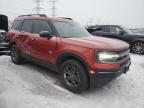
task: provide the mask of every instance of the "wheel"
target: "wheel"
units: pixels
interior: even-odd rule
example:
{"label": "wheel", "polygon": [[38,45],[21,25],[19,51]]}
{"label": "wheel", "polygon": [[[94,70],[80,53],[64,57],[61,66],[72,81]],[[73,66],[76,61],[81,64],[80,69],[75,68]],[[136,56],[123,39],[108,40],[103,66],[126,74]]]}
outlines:
{"label": "wheel", "polygon": [[63,85],[64,85],[66,89],[70,90],[70,91],[75,93],[79,93],[85,90],[89,87],[88,84],[89,86],[89,82],[87,72],[85,68],[84,68],[82,64],[74,60],[68,60],[66,61],[62,64],[60,68],[61,76],[61,80]]}
{"label": "wheel", "polygon": [[144,42],[140,41],[138,42],[136,42],[132,44],[131,49],[132,53],[139,54],[144,54]]}
{"label": "wheel", "polygon": [[11,58],[13,63],[18,64],[22,63],[23,59],[21,56],[19,49],[17,48],[15,44],[14,43],[11,47]]}

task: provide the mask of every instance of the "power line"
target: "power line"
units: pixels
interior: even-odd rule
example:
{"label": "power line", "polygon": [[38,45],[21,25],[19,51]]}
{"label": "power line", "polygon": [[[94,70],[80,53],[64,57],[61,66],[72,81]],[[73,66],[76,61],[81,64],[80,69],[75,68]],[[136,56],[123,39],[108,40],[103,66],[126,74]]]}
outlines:
{"label": "power line", "polygon": [[36,7],[33,9],[35,9],[37,14],[40,14],[41,9],[44,9],[40,7],[40,3],[45,0],[34,0],[35,4],[36,2]]}
{"label": "power line", "polygon": [[97,25],[102,24],[101,19],[99,18],[89,18],[86,25],[89,26],[93,25]]}
{"label": "power line", "polygon": [[50,1],[52,4],[52,9],[51,7],[52,11],[52,17],[55,17],[56,15],[56,4],[57,0],[50,0]]}

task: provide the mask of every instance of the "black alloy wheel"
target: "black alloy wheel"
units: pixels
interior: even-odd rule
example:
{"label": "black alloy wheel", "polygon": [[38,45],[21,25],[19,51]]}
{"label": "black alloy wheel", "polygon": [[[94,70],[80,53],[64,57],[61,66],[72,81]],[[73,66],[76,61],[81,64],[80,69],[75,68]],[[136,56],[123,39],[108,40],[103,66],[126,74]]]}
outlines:
{"label": "black alloy wheel", "polygon": [[84,90],[88,89],[89,85],[89,77],[87,71],[83,65],[79,62],[75,60],[69,60],[65,61],[60,67],[61,77],[62,84],[64,85],[64,87],[71,91],[75,93],[79,93],[84,91]]}
{"label": "black alloy wheel", "polygon": [[80,76],[78,70],[77,71],[76,67],[72,66],[67,66],[64,70],[64,80],[68,86],[69,85],[71,87],[77,87],[80,83]]}
{"label": "black alloy wheel", "polygon": [[133,53],[138,54],[144,54],[144,42],[139,41],[141,42],[136,42],[132,45],[131,49]]}

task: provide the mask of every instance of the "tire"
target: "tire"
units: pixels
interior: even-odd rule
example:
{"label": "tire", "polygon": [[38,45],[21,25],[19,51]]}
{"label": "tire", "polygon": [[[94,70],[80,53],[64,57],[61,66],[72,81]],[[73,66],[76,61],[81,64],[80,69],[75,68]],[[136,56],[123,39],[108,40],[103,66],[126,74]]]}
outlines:
{"label": "tire", "polygon": [[23,59],[19,50],[14,43],[11,47],[11,59],[14,64],[21,64],[23,60]]}
{"label": "tire", "polygon": [[140,55],[144,54],[144,42],[143,41],[140,41],[133,43],[131,47],[131,52],[137,54],[142,54]]}
{"label": "tire", "polygon": [[78,62],[74,60],[68,60],[66,61],[60,66],[61,78],[62,83],[66,89],[70,90],[71,92],[78,93],[85,91],[89,86],[89,84],[88,75],[86,70],[81,63]]}

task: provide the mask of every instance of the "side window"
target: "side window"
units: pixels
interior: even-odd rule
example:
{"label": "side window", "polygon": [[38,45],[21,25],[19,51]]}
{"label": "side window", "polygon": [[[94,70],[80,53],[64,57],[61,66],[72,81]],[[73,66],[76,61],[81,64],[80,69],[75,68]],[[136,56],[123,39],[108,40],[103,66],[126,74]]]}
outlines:
{"label": "side window", "polygon": [[22,22],[24,21],[19,20],[15,20],[13,23],[12,28],[10,29],[12,29],[20,31],[22,26]]}
{"label": "side window", "polygon": [[109,32],[108,27],[106,26],[101,26],[100,29],[101,27],[101,31],[105,32]]}
{"label": "side window", "polygon": [[32,32],[36,34],[38,34],[42,31],[50,31],[51,33],[51,29],[47,21],[43,20],[35,20],[34,23],[33,27],[33,31]]}
{"label": "side window", "polygon": [[24,21],[21,31],[27,32],[31,32],[32,28],[33,22],[32,20],[24,20]]}
{"label": "side window", "polygon": [[124,31],[118,27],[114,26],[111,26],[110,28],[110,32],[113,33],[118,34],[122,31]]}
{"label": "side window", "polygon": [[96,35],[100,35],[103,34],[101,35],[108,33],[109,32],[108,27],[104,26],[98,26],[96,30],[91,33],[91,34]]}

